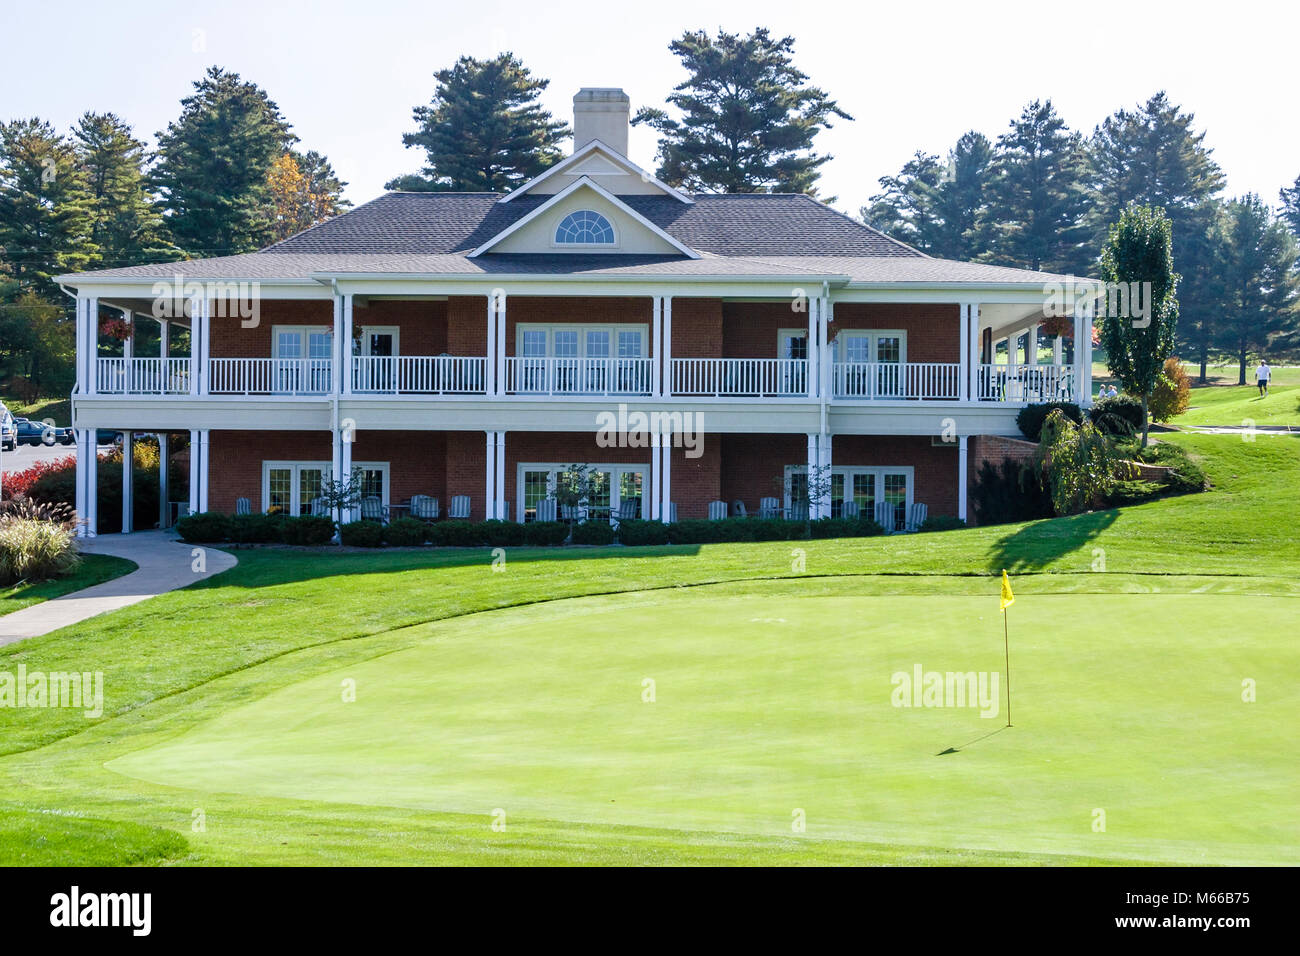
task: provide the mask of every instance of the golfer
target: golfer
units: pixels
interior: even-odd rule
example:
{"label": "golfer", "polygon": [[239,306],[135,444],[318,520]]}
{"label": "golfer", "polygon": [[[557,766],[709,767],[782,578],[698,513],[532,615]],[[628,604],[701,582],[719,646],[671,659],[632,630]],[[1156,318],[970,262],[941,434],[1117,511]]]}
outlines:
{"label": "golfer", "polygon": [[1260,396],[1267,396],[1269,383],[1271,376],[1271,370],[1266,361],[1262,359],[1256,370],[1257,387],[1258,387]]}

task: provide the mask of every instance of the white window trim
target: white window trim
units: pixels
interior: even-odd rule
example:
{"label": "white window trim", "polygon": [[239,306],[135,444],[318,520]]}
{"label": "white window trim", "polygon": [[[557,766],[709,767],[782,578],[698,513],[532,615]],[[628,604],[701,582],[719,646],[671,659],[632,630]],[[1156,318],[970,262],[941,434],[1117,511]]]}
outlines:
{"label": "white window trim", "polygon": [[[779,328],[777,335],[776,352],[777,358],[782,359],[786,358],[783,347],[786,339],[792,337],[803,338],[807,344],[808,335],[808,327],[798,328]],[[808,351],[806,343],[805,349],[806,353]]]}
{"label": "white window trim", "polygon": [[[611,471],[610,504],[612,523],[621,501],[618,494],[618,475],[623,472],[640,473],[642,477],[641,518],[648,519],[650,514],[649,486],[651,466],[649,462],[641,463],[586,463],[589,471]],[[554,496],[557,474],[576,462],[569,461],[564,463],[522,462],[517,464],[516,485],[516,521],[522,524],[525,520],[524,474],[529,471],[548,471],[547,492],[549,498]]]}
{"label": "white window trim", "polygon": [[[833,466],[831,470],[831,476],[844,476],[845,488],[850,487],[852,476],[865,474],[874,476],[874,487],[873,502],[884,501],[884,475],[889,474],[900,474],[906,476],[907,488],[905,500],[906,509],[909,513],[914,500],[915,491],[914,466]],[[792,507],[791,492],[791,477],[796,474],[807,474],[807,464],[802,465],[787,465],[784,470],[783,496],[784,506],[787,510]]]}
{"label": "white window trim", "polygon": [[567,331],[574,330],[579,332],[579,354],[576,358],[587,358],[585,352],[587,340],[586,333],[590,331],[605,331],[610,333],[610,355],[606,358],[617,359],[617,333],[621,331],[636,331],[640,335],[642,354],[638,357],[642,359],[650,358],[648,346],[649,325],[637,323],[588,324],[581,323],[517,323],[515,333],[515,357],[521,358],[525,357],[522,351],[524,331],[544,331],[546,335],[546,354],[542,356],[527,356],[531,358],[556,358],[554,343],[554,333],[559,330]]}
{"label": "white window trim", "polygon": [[[563,250],[588,248],[603,249],[621,249],[621,239],[620,230],[614,220],[599,211],[588,207],[562,212],[553,222],[550,230],[551,244],[552,248]],[[598,216],[608,223],[614,235],[613,243],[591,242],[560,242],[557,238],[558,229],[563,221],[571,215],[582,212],[586,212]]]}
{"label": "white window trim", "polygon": [[835,361],[840,362],[846,361],[845,355],[847,339],[853,337],[865,337],[870,339],[871,343],[870,349],[873,356],[870,364],[896,364],[894,363],[879,363],[875,356],[877,352],[876,340],[880,336],[897,336],[900,340],[898,364],[907,364],[907,335],[906,330],[896,329],[851,329],[845,328],[838,331],[834,344],[835,352]]}
{"label": "white window trim", "polygon": [[[265,514],[270,505],[270,471],[277,469],[288,469],[293,471],[290,489],[290,515],[297,516],[301,514],[300,485],[298,469],[319,469],[322,473],[322,481],[331,480],[332,472],[332,464],[326,461],[280,460],[262,460],[262,473],[261,512]],[[382,501],[385,507],[390,504],[391,480],[391,467],[389,462],[353,462],[353,469],[380,470],[383,474],[383,486]]]}
{"label": "white window trim", "polygon": [[375,333],[384,334],[391,334],[393,338],[393,357],[400,356],[400,326],[361,326],[361,356],[370,358],[370,335]]}
{"label": "white window trim", "polygon": [[278,355],[280,332],[287,331],[299,332],[304,336],[303,340],[304,354],[297,358],[304,359],[312,358],[309,354],[310,348],[308,336],[313,333],[321,333],[332,337],[333,330],[330,326],[320,325],[281,324],[272,326],[271,357],[278,359],[285,358],[286,362],[293,360]]}

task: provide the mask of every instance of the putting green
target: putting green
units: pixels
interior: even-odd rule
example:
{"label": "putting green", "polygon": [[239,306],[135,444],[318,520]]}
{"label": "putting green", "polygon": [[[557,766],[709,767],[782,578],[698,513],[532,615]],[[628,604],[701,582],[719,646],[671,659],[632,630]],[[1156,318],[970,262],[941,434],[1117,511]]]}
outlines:
{"label": "putting green", "polygon": [[[1300,653],[1294,640],[1296,599],[1216,595],[1024,595],[1011,610],[1013,728],[1005,729],[1005,703],[990,720],[971,707],[896,707],[892,700],[896,672],[1003,672],[1002,625],[994,597],[757,597],[723,586],[562,601],[421,626],[428,638],[412,648],[373,658],[359,640],[355,664],[286,686],[273,662],[260,667],[272,692],[155,746],[109,761],[109,770],[148,782],[203,791],[489,814],[500,808],[512,831],[540,819],[789,835],[801,811],[809,837],[1077,854],[1107,858],[1196,863],[1295,863],[1300,860],[1299,770],[1293,733],[1300,724]],[[1242,702],[1245,679],[1257,681],[1257,702]]]}

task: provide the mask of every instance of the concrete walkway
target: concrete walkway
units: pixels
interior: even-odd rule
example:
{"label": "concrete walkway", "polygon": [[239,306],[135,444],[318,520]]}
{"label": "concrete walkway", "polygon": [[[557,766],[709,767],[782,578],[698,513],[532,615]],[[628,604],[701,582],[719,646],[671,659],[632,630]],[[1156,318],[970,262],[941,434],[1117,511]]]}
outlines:
{"label": "concrete walkway", "polygon": [[123,557],[138,565],[138,569],[115,579],[32,606],[0,617],[0,646],[41,635],[104,613],[134,604],[160,594],[187,586],[235,566],[238,560],[230,553],[204,547],[205,571],[193,571],[193,546],[180,543],[171,532],[149,531],[130,534],[107,534],[80,542],[82,552]]}

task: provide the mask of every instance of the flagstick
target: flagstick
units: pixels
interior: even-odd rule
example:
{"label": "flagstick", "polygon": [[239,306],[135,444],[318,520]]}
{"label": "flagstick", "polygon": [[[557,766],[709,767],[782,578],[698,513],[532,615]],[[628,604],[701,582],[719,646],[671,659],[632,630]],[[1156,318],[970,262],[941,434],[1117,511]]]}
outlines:
{"label": "flagstick", "polygon": [[1011,702],[1010,679],[1009,656],[1009,639],[1006,608],[1003,609],[1004,621],[1004,644],[1006,664],[1007,713],[1008,717],[1007,727],[1011,727]]}

